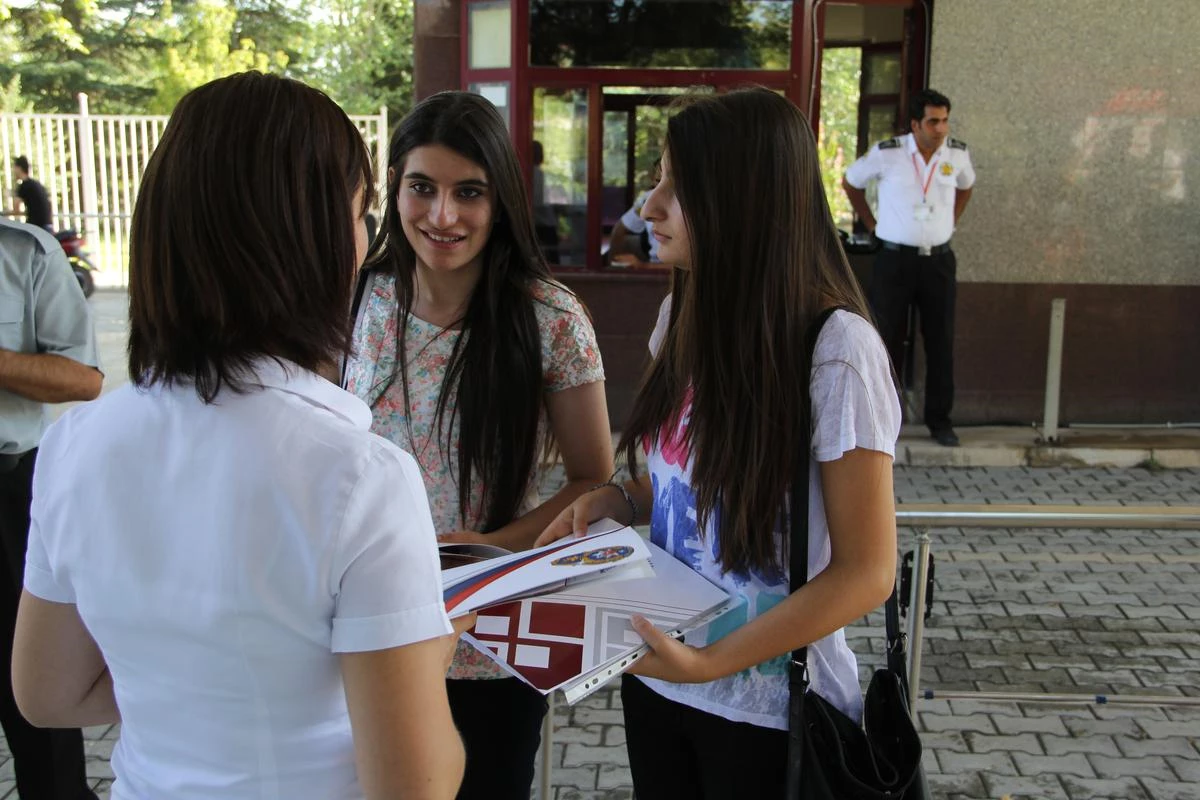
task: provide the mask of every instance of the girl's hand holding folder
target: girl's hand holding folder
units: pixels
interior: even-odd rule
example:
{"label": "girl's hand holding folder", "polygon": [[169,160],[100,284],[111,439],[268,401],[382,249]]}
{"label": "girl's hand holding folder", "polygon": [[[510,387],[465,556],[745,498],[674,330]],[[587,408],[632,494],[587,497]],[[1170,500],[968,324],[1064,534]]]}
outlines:
{"label": "girl's hand holding folder", "polygon": [[631,674],[660,679],[677,683],[701,683],[710,681],[720,676],[713,671],[706,649],[691,647],[661,631],[640,614],[636,614],[631,617],[632,626],[651,649],[626,671]]}

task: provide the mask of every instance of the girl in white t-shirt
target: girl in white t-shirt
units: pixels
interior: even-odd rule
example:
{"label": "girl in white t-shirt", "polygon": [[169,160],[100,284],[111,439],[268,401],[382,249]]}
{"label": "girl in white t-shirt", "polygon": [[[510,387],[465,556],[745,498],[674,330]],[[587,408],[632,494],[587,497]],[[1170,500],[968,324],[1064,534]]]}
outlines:
{"label": "girl in white t-shirt", "polygon": [[[894,584],[896,536],[891,467],[901,414],[888,359],[839,243],[824,196],[813,137],[804,115],[789,101],[763,88],[689,99],[669,122],[661,179],[641,212],[653,224],[662,260],[675,268],[673,292],[652,338],[655,356],[624,432],[622,445],[634,479],[595,490],[566,509],[542,535],[542,543],[561,537],[600,517],[649,523],[654,542],[725,589],[737,602],[730,612],[680,641],[669,639],[642,618],[633,622],[653,650],[624,679],[622,690],[630,764],[638,798],[782,797],[784,791],[787,742],[787,661],[791,650],[807,644],[812,688],[853,717],[862,715],[856,663],[841,629],[884,602]],[[790,593],[786,507],[798,458],[809,451],[809,582]],[[809,363],[812,324],[828,308],[837,308],[821,330]]]}

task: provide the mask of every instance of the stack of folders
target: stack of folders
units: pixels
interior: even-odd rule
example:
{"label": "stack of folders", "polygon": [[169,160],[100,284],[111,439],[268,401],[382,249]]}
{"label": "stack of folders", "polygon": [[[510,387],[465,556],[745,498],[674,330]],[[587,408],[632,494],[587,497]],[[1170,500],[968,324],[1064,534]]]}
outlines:
{"label": "stack of folders", "polygon": [[728,594],[631,529],[606,518],[593,524],[585,535],[564,539],[543,547],[514,554],[489,545],[453,544],[442,545],[444,602],[451,618],[473,612],[478,614],[476,625],[463,638],[504,668],[545,695],[561,689],[568,703],[578,702],[627,669],[646,652],[646,646],[631,625],[632,614],[641,614],[670,636],[679,636],[708,622],[727,610]]}

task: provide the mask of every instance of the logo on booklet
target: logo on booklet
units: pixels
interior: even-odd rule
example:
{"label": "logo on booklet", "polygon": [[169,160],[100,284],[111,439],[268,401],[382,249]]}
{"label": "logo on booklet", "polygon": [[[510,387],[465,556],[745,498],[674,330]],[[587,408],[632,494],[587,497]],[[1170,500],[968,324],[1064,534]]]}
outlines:
{"label": "logo on booklet", "polygon": [[612,546],[565,556],[554,560],[550,563],[555,566],[565,566],[594,565],[617,562],[631,556],[634,552],[634,548],[627,546]]}

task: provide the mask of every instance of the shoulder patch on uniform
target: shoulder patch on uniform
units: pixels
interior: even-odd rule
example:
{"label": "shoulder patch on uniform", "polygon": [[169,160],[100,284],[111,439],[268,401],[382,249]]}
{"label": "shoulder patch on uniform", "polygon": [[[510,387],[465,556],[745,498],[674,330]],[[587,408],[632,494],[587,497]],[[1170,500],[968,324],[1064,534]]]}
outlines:
{"label": "shoulder patch on uniform", "polygon": [[892,149],[901,147],[901,142],[899,138],[893,138],[881,141],[878,145],[879,149]]}
{"label": "shoulder patch on uniform", "polygon": [[962,150],[966,151],[968,149],[967,144],[963,141],[952,137],[948,139],[948,144],[950,148]]}

